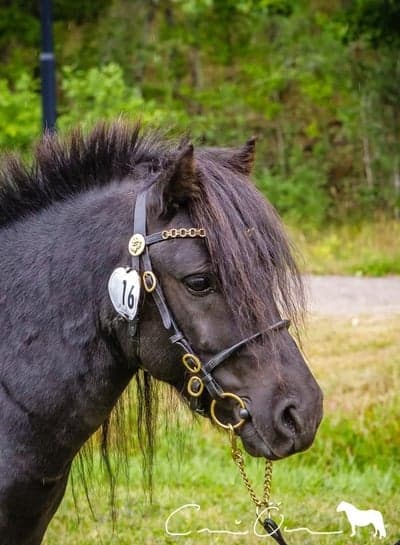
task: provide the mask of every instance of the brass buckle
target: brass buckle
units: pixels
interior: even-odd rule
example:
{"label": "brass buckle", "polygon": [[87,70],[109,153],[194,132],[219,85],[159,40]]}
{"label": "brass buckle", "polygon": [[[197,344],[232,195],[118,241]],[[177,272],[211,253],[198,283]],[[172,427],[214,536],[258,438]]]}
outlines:
{"label": "brass buckle", "polygon": [[192,373],[196,373],[200,371],[201,367],[201,362],[199,358],[193,354],[189,353],[185,353],[182,358],[182,361],[184,365],[188,370],[188,371]]}
{"label": "brass buckle", "polygon": [[[230,424],[225,424],[218,419],[216,415],[215,410],[217,404],[217,400],[213,399],[210,406],[210,412],[212,419],[216,424],[225,429],[231,430],[232,429],[237,429],[242,426],[246,419],[241,418],[237,423],[233,425],[229,423]],[[246,408],[244,401],[240,397],[235,394],[227,392],[223,392],[219,397],[224,399],[225,398],[232,399],[238,403],[242,409]]]}
{"label": "brass buckle", "polygon": [[[187,390],[189,394],[193,397],[200,397],[204,390],[204,384],[201,378],[197,376],[192,376],[189,380],[187,386]],[[195,385],[198,385],[198,390],[194,390]]]}
{"label": "brass buckle", "polygon": [[146,292],[150,293],[154,291],[156,287],[157,283],[156,277],[152,271],[145,271],[143,274],[143,285]]}

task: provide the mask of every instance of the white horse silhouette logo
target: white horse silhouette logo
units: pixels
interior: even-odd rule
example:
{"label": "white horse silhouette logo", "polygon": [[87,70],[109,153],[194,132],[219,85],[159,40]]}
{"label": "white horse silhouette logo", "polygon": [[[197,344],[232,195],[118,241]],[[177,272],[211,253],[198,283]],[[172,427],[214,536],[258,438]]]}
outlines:
{"label": "white horse silhouette logo", "polygon": [[386,533],[382,515],[378,510],[360,510],[358,509],[348,502],[343,501],[338,504],[337,512],[345,512],[351,526],[352,531],[351,536],[356,536],[356,526],[360,527],[364,527],[372,524],[375,531],[373,535],[375,538],[379,532],[379,539],[386,537]]}

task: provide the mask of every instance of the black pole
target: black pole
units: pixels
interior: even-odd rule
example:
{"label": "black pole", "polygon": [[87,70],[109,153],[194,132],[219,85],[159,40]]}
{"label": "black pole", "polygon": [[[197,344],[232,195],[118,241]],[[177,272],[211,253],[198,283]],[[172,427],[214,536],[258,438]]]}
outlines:
{"label": "black pole", "polygon": [[55,60],[53,48],[52,19],[52,0],[41,0],[41,17],[42,39],[42,51],[40,55],[40,61],[42,89],[43,130],[55,131],[56,127],[56,93],[55,70]]}

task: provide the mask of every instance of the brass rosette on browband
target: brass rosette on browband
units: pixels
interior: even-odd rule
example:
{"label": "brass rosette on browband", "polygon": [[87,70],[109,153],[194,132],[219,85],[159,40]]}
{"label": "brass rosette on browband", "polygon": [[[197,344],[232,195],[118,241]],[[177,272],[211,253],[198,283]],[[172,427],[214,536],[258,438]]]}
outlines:
{"label": "brass rosette on browband", "polygon": [[140,234],[137,233],[132,236],[129,241],[128,246],[129,253],[133,256],[136,257],[142,254],[146,246],[146,242],[144,236]]}

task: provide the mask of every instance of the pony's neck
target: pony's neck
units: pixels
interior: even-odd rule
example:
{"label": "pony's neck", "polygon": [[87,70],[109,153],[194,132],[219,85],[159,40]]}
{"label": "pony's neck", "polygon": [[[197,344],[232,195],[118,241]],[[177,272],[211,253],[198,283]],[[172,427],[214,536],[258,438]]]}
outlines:
{"label": "pony's neck", "polygon": [[106,327],[116,316],[110,305],[107,288],[109,276],[117,266],[129,266],[130,258],[128,251],[128,242],[133,232],[133,213],[135,197],[131,182],[112,184],[106,188],[96,189],[66,203],[59,215],[52,260],[55,267],[64,278],[64,292],[72,302],[82,308],[82,297],[87,301],[89,311],[95,318],[99,326]]}
{"label": "pony's neck", "polygon": [[132,209],[134,198],[130,184],[120,184],[93,190],[57,204],[0,230],[0,260],[2,267],[0,330],[0,445],[2,473],[0,491],[0,543],[39,544],[49,521],[63,496],[72,459],[85,441],[106,419],[134,372],[116,349],[111,349],[107,329],[114,316],[107,294],[107,279],[114,267],[126,263],[128,259],[126,244],[131,233]]}
{"label": "pony's neck", "polygon": [[[111,345],[108,330],[116,316],[108,299],[107,284],[109,276],[116,266],[130,264],[127,243],[132,233],[132,225],[134,197],[132,183],[125,182],[94,190],[53,206],[39,214],[15,225],[4,234],[5,277],[10,283],[4,287],[5,299],[5,310],[2,317],[6,322],[0,333],[2,360],[0,367],[2,378],[14,400],[18,401],[27,413],[35,416],[38,425],[55,432],[35,435],[27,426],[26,441],[43,453],[43,441],[49,441],[48,453],[52,453],[52,461],[46,455],[42,465],[46,472],[57,473],[59,464],[74,455],[86,439],[102,424],[131,378],[136,369],[126,362],[118,339]],[[25,245],[26,251],[21,253],[21,244]],[[24,383],[18,380],[18,376],[24,376]]]}
{"label": "pony's neck", "polygon": [[[133,211],[135,196],[131,182],[115,184],[90,192],[71,202],[70,217],[68,207],[63,212],[60,218],[61,230],[56,238],[58,247],[53,259],[57,264],[58,274],[63,277],[62,290],[63,296],[68,305],[62,320],[67,327],[65,333],[71,344],[80,344],[82,365],[92,374],[91,378],[93,403],[87,404],[85,418],[88,422],[88,430],[89,434],[104,421],[137,368],[135,361],[126,359],[131,349],[127,345],[129,339],[120,335],[122,329],[116,327],[117,314],[110,303],[107,286],[110,275],[117,266],[128,266],[130,261],[128,250],[128,241],[132,234],[133,224]],[[63,251],[71,243],[70,252]],[[126,333],[129,328],[122,328]]]}

